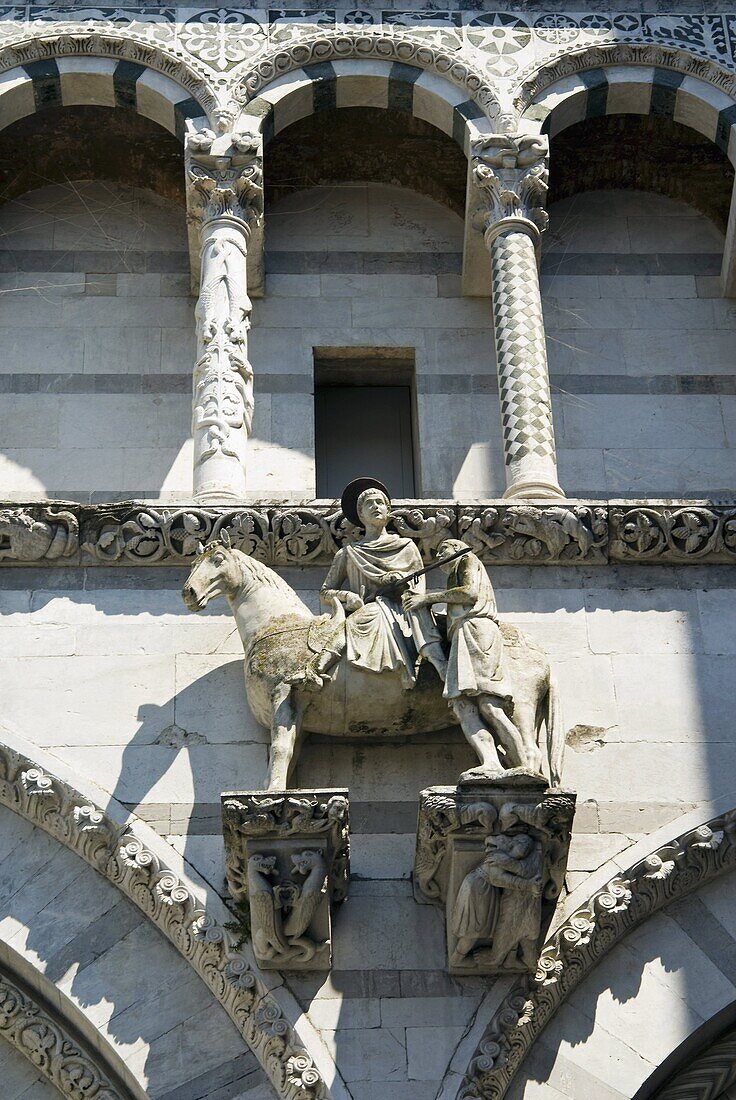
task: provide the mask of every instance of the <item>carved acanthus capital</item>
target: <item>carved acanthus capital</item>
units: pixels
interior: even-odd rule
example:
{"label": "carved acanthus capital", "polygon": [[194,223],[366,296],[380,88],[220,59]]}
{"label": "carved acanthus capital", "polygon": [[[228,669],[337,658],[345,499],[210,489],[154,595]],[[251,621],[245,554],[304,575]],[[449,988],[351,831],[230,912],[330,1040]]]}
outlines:
{"label": "carved acanthus capital", "polygon": [[514,228],[528,233],[536,243],[548,224],[548,216],[544,208],[548,186],[548,142],[546,136],[523,134],[495,134],[477,139],[472,146],[473,178],[483,201],[475,212],[476,223],[483,230],[488,247],[499,234]]}
{"label": "carved acanthus capital", "polygon": [[449,971],[456,974],[533,973],[537,967],[539,952],[563,885],[575,803],[574,793],[537,785],[513,786],[494,781],[458,788],[431,788],[421,792],[414,877],[416,899],[445,908]]}
{"label": "carved acanthus capital", "polygon": [[256,959],[264,969],[325,970],[331,966],[331,905],[346,898],[349,866],[348,792],[341,790],[291,792],[238,792],[222,794],[222,811],[228,888],[243,921],[243,933],[250,937]]}
{"label": "carved acanthus capital", "polygon": [[190,221],[201,226],[218,219],[235,219],[245,224],[249,231],[262,220],[263,210],[262,138],[257,134],[242,132],[231,133],[217,136],[210,130],[188,135],[186,143],[186,167],[188,214]]}

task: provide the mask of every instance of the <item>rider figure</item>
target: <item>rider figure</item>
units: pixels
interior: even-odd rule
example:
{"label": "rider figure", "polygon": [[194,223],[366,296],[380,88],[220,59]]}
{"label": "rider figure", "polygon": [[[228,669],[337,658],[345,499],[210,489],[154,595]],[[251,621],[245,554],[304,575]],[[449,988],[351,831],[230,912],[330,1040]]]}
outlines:
{"label": "rider figure", "polygon": [[[416,545],[411,539],[386,531],[390,515],[390,497],[384,485],[372,478],[357,478],[346,487],[341,503],[344,515],[352,524],[365,527],[365,536],[356,543],[342,547],[336,554],[320,593],[322,603],[334,605],[335,600],[342,604],[348,617],[336,627],[320,653],[308,663],[299,679],[318,688],[345,652],[351,665],[378,673],[388,670],[400,671],[405,689],[414,686],[419,656],[430,661],[444,682],[447,664],[439,630],[428,606],[406,610],[397,595],[377,594],[378,590],[411,575],[424,566]],[[412,584],[410,592],[423,593],[425,585],[423,576]]]}

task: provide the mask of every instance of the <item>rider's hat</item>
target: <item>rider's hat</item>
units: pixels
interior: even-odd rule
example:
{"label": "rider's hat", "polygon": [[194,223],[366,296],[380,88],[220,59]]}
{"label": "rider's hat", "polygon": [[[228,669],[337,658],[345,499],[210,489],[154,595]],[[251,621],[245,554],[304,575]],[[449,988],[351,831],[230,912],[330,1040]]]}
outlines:
{"label": "rider's hat", "polygon": [[386,486],[374,477],[359,477],[350,482],[343,492],[341,499],[341,505],[344,516],[354,525],[361,526],[361,521],[357,512],[357,502],[359,497],[365,490],[373,488],[380,490],[390,502],[390,495]]}

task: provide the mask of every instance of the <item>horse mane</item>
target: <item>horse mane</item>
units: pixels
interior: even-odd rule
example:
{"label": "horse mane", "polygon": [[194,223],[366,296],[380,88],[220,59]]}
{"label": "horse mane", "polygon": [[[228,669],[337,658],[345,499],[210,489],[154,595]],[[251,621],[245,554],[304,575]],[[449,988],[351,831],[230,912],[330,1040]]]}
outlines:
{"label": "horse mane", "polygon": [[274,590],[293,601],[295,597],[294,591],[279,575],[266,565],[238,549],[238,556],[245,579],[249,579]]}

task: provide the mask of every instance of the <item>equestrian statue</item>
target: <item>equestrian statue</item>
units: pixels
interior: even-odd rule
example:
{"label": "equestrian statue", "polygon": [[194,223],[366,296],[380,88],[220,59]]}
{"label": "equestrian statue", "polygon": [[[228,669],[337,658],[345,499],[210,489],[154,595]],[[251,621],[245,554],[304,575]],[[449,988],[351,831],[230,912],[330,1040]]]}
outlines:
{"label": "equestrian statue", "polygon": [[387,488],[374,478],[357,478],[346,489],[341,500],[344,516],[366,535],[338,550],[319,595],[329,613],[316,617],[277,572],[232,546],[227,531],[199,551],[181,593],[189,611],[200,611],[216,596],[228,599],[243,643],[246,696],[255,718],[271,731],[271,748],[266,790],[286,790],[302,735],[309,732],[351,739],[386,740],[439,731],[458,722],[480,762],[460,777],[460,783],[500,778],[521,783],[527,778],[559,784],[564,740],[557,689],[545,652],[522,631],[498,620],[494,591],[484,565],[465,543],[449,538],[438,547],[435,565],[448,576],[445,589],[426,590],[427,572],[413,540],[388,531],[390,500]]}

